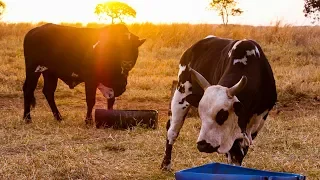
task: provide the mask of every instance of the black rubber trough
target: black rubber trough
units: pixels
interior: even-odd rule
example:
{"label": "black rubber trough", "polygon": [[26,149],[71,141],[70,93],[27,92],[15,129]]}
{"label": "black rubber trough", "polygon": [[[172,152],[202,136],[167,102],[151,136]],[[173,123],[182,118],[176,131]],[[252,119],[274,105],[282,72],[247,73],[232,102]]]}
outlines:
{"label": "black rubber trough", "polygon": [[126,129],[131,128],[135,126],[140,126],[140,127],[156,129],[157,128],[158,120],[158,112],[155,110],[112,110],[100,109],[96,109],[95,112],[95,118],[96,128],[111,128],[111,127],[115,129]]}

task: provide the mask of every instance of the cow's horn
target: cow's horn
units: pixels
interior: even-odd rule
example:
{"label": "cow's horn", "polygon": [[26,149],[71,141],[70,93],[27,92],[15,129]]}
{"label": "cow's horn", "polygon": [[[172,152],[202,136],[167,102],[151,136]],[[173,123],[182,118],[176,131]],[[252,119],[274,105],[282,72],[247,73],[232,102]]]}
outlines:
{"label": "cow's horn", "polygon": [[205,90],[210,86],[211,86],[209,82],[199,73],[193,69],[191,67],[190,70],[192,76],[203,89],[204,90]]}
{"label": "cow's horn", "polygon": [[228,94],[231,98],[232,97],[236,95],[246,86],[247,82],[247,78],[246,76],[242,76],[242,77],[239,82],[232,87],[228,89]]}

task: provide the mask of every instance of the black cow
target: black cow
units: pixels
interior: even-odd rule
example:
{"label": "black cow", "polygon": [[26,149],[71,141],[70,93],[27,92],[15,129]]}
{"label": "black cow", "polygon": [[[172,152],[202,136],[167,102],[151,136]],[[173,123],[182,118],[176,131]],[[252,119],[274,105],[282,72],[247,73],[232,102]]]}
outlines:
{"label": "black cow", "polygon": [[178,79],[178,84],[171,102],[170,118],[167,123],[167,135],[165,155],[161,167],[164,169],[170,169],[172,148],[175,141],[178,136],[187,113],[191,105],[197,107],[201,121],[201,128],[197,143],[197,147],[199,151],[209,153],[216,152],[226,154],[229,164],[241,165],[242,161],[246,154],[249,146],[263,125],[270,111],[276,103],[277,97],[275,82],[272,70],[265,55],[262,50],[259,44],[252,40],[234,40],[221,38],[212,36],[199,41],[185,51],[180,60]]}
{"label": "black cow", "polygon": [[34,91],[37,85],[38,79],[42,73],[44,80],[43,92],[56,120],[61,120],[62,118],[55,104],[54,95],[57,85],[58,79],[60,79],[68,85],[72,89],[80,83],[85,82],[85,89],[87,106],[86,123],[91,123],[92,119],[92,111],[95,101],[96,89],[99,88],[108,100],[108,108],[112,109],[116,97],[120,96],[126,89],[128,74],[135,64],[138,57],[138,47],[144,43],[145,39],[141,40],[135,35],[129,32],[126,26],[121,24],[110,25],[100,28],[80,28],[63,26],[49,23],[35,28],[29,31],[25,36],[23,45],[24,49],[26,77],[23,87],[24,97],[24,113],[23,117],[27,122],[31,122],[30,110],[31,106],[35,106],[35,102]]}

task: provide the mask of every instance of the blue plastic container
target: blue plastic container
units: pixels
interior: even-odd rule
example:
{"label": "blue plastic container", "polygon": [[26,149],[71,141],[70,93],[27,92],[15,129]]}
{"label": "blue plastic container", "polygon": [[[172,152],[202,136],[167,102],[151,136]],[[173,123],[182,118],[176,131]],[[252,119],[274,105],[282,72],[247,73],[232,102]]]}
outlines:
{"label": "blue plastic container", "polygon": [[273,172],[254,169],[231,165],[218,163],[212,163],[192,168],[179,171],[175,173],[176,180],[305,180],[307,177],[297,174],[286,173],[278,172]]}

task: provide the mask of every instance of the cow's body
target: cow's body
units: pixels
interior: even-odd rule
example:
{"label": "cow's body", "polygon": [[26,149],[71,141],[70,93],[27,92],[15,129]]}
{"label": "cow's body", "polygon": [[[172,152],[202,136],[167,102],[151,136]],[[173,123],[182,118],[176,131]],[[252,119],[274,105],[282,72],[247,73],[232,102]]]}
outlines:
{"label": "cow's body", "polygon": [[[198,140],[198,149],[202,152],[217,152],[226,154],[230,163],[240,165],[248,150],[249,145],[262,127],[265,119],[276,102],[277,96],[273,73],[267,59],[260,46],[255,42],[251,40],[237,40],[225,39],[211,36],[196,43],[183,53],[180,61],[178,79],[178,85],[171,102],[170,118],[167,124],[168,131],[165,156],[161,168],[170,169],[171,161],[171,153],[173,144],[179,133],[187,113],[191,105],[198,108],[202,124],[200,134]],[[238,94],[229,96],[228,92],[238,81],[246,85]],[[198,71],[207,81],[200,86],[198,82],[192,78]],[[217,109],[214,107],[223,107]]]}
{"label": "cow's body", "polygon": [[[24,118],[27,122],[31,122],[30,110],[30,106],[35,104],[35,99],[33,94],[39,77],[43,73],[44,81],[44,85],[43,92],[46,97],[54,115],[57,120],[61,120],[61,116],[54,102],[54,93],[56,89],[58,78],[65,82],[72,89],[80,83],[85,82],[86,96],[88,110],[86,120],[92,120],[91,112],[95,102],[95,92],[97,87],[102,90],[107,88],[111,92],[104,92],[105,96],[109,97],[108,102],[108,107],[112,108],[114,102],[114,98],[121,95],[125,91],[128,73],[134,65],[138,56],[138,48],[145,40],[140,41],[138,37],[130,33],[124,25],[112,25],[101,28],[80,28],[70,27],[52,24],[47,24],[30,30],[26,35],[24,41],[24,51],[26,70],[26,79],[23,88],[25,109],[24,114]],[[125,67],[125,64],[131,64],[131,67]]]}

